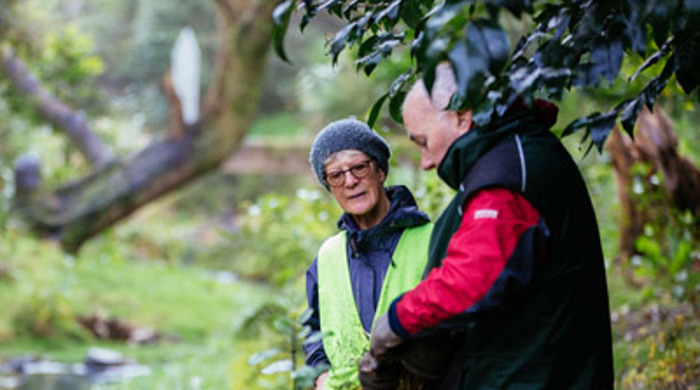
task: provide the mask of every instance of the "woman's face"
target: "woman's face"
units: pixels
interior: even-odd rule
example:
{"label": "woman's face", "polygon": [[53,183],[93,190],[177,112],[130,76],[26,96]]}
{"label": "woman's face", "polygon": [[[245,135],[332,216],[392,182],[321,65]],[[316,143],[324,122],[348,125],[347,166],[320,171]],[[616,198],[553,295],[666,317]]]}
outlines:
{"label": "woman's face", "polygon": [[[369,156],[359,150],[345,150],[336,153],[331,156],[325,166],[326,182],[333,176],[340,181],[340,185],[333,185],[329,182],[331,192],[342,209],[351,216],[362,217],[367,216],[377,211],[381,199],[384,194],[384,183],[386,176],[384,172],[379,169]],[[366,172],[366,177],[357,177],[354,172],[361,176]],[[368,172],[364,169],[369,161]]]}

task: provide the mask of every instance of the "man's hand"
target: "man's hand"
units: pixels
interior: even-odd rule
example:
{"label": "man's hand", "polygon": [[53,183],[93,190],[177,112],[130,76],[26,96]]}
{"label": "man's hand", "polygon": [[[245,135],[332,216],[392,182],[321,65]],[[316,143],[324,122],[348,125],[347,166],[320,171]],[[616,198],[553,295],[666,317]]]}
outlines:
{"label": "man's hand", "polygon": [[329,374],[328,372],[324,372],[318,376],[315,382],[315,389],[320,390],[324,390],[325,388],[325,383],[327,379]]}
{"label": "man's hand", "polygon": [[390,326],[387,314],[384,314],[377,319],[373,332],[371,336],[370,351],[369,353],[380,363],[391,360],[391,350],[403,343],[404,339],[393,332]]}
{"label": "man's hand", "polygon": [[400,376],[402,372],[399,362],[379,364],[373,356],[367,353],[358,364],[359,370],[359,379],[363,390],[395,390],[399,384]]}

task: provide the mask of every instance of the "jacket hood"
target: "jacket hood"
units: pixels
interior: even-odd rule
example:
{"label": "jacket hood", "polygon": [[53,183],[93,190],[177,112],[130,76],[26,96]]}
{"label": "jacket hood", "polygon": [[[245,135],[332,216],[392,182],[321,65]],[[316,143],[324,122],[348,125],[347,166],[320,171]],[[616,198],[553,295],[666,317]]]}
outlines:
{"label": "jacket hood", "polygon": [[488,125],[474,127],[453,142],[437,169],[438,176],[453,189],[457,189],[474,164],[485,152],[505,138],[516,133],[520,134],[539,131],[547,131],[556,121],[558,109],[554,104],[543,100],[535,100],[531,107],[527,107],[523,101],[519,98],[502,117],[494,118]]}

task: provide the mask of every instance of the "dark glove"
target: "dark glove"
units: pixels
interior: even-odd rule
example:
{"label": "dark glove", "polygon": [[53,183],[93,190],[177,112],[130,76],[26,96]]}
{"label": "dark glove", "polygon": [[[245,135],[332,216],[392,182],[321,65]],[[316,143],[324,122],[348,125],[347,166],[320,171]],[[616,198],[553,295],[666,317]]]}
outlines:
{"label": "dark glove", "polygon": [[387,363],[379,363],[373,356],[368,353],[362,359],[359,363],[359,379],[363,390],[395,390],[398,386],[403,369],[399,362]]}
{"label": "dark glove", "polygon": [[377,319],[371,336],[370,349],[370,354],[380,363],[387,362],[393,360],[391,356],[395,349],[404,342],[404,339],[393,332],[390,326],[387,314],[384,314]]}
{"label": "dark glove", "polygon": [[402,347],[400,362],[408,372],[418,377],[428,380],[436,380],[442,378],[445,374],[450,364],[453,357],[454,346],[458,345],[452,337],[446,334],[422,338],[414,338],[406,342]]}

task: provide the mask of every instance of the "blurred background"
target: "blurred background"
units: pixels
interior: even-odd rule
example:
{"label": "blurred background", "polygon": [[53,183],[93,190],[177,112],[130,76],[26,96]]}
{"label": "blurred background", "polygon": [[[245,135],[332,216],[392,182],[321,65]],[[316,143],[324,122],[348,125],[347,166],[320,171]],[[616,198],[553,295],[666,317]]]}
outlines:
{"label": "blurred background", "polygon": [[[47,93],[87,120],[93,133],[117,156],[131,156],[172,135],[171,105],[163,77],[170,71],[173,46],[184,26],[193,29],[201,55],[201,94],[217,83],[217,52],[231,41],[217,32],[217,23],[226,18],[212,1],[190,0],[5,0],[0,7],[0,37],[4,52],[0,88],[0,389],[29,388],[32,369],[56,385],[38,388],[219,389],[302,389],[306,380],[301,345],[306,330],[298,324],[305,307],[304,273],[322,240],[333,232],[341,210],[314,180],[306,159],[313,136],[328,122],[350,116],[366,118],[372,105],[407,66],[408,56],[397,56],[368,77],[355,71],[354,59],[346,52],[333,67],[324,42],[339,28],[333,19],[318,18],[301,34],[294,19],[286,38],[287,64],[269,50],[256,66],[265,71],[258,88],[261,100],[239,140],[233,142],[225,158],[160,196],[135,208],[127,217],[89,237],[77,250],[65,251],[55,239],[61,232],[43,228],[41,235],[24,212],[28,206],[17,199],[20,187],[14,169],[20,157],[38,162],[45,192],[83,181],[97,168],[63,130],[38,108],[37,97],[22,91],[8,64],[20,62]],[[586,154],[577,135],[563,139],[584,173],[598,215],[607,266],[613,324],[616,379],[619,389],[696,389],[700,380],[699,302],[700,246],[697,241],[698,214],[676,209],[665,190],[666,176],[650,162],[635,162],[623,182],[615,173],[611,149]],[[434,219],[452,194],[433,174],[419,170],[419,154],[411,147],[400,126],[383,113],[376,127],[394,148],[389,183],[407,184],[417,196],[419,203]],[[659,103],[677,140],[675,151],[697,167],[700,163],[697,101],[682,99],[669,87]],[[620,80],[606,89],[573,92],[560,101],[560,116],[554,131],[559,132],[575,118],[604,108],[628,86]],[[628,248],[622,248],[630,204],[644,219]],[[57,378],[65,374],[91,379],[60,386]],[[271,24],[269,12],[254,21],[259,25]],[[66,366],[82,363],[80,373]],[[629,71],[640,64],[624,62]],[[109,370],[117,365],[135,370]]]}

